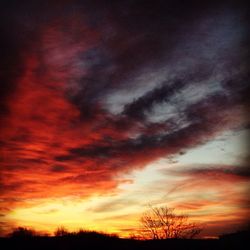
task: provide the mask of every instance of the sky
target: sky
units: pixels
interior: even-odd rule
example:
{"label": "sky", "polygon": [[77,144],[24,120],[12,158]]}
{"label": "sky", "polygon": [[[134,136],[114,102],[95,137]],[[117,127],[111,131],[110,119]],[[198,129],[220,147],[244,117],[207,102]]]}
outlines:
{"label": "sky", "polygon": [[24,226],[43,232],[53,233],[58,226],[64,226],[70,230],[82,228],[120,234],[124,238],[139,231],[139,218],[149,205],[172,207],[178,213],[188,214],[191,221],[198,222],[205,226],[200,237],[212,237],[239,230],[249,223],[249,132],[248,106],[249,74],[246,63],[249,58],[246,11],[243,1],[141,1],[137,0],[99,1],[79,1],[73,0],[51,1],[10,1],[1,1],[0,12],[0,106],[0,235],[5,235],[15,227]]}

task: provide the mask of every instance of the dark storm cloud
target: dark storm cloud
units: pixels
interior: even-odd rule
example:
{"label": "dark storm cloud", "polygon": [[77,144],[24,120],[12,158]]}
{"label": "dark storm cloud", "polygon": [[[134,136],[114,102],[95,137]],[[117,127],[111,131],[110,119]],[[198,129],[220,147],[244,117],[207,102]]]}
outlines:
{"label": "dark storm cloud", "polygon": [[[166,62],[175,57],[172,52],[181,37],[182,32],[194,26],[196,22],[203,18],[204,9],[209,13],[214,6],[209,7],[209,4],[199,4],[191,1],[188,3],[176,1],[159,1],[155,2],[129,1],[113,1],[104,4],[97,1],[86,3],[88,21],[90,25],[100,33],[100,43],[94,48],[86,53],[80,58],[86,62],[87,69],[87,73],[79,82],[79,90],[77,93],[70,95],[70,99],[79,107],[85,118],[94,116],[98,109],[96,109],[96,103],[101,102],[106,95],[120,87],[131,88],[129,81],[138,71],[149,65],[158,65]],[[139,103],[127,107],[127,113],[137,112],[130,110],[138,108]],[[101,22],[97,22],[96,16],[99,16]],[[162,92],[159,88],[158,92]]]}
{"label": "dark storm cloud", "polygon": [[67,170],[67,168],[65,166],[61,165],[56,165],[52,167],[51,166],[51,171],[54,172],[63,172]]}
{"label": "dark storm cloud", "polygon": [[160,170],[160,172],[167,175],[171,174],[176,175],[174,174],[186,176],[184,175],[191,176],[201,176],[199,175],[209,176],[213,175],[215,177],[220,175],[229,175],[233,176],[247,180],[249,180],[250,176],[250,174],[249,167],[244,165],[230,165],[210,164],[193,164],[191,165],[181,166],[177,169],[174,169]]}
{"label": "dark storm cloud", "polygon": [[173,83],[168,85],[164,85],[158,88],[156,88],[149,92],[145,95],[139,98],[135,101],[125,106],[123,113],[129,117],[130,118],[136,118],[142,120],[143,120],[145,116],[144,112],[148,110],[152,107],[154,103],[159,103],[164,101],[167,102],[169,97],[172,97],[174,93],[181,89],[186,83],[183,81],[178,81],[178,80]]}
{"label": "dark storm cloud", "polygon": [[248,167],[243,167],[239,166],[233,167],[231,165],[231,168],[226,166],[227,167],[221,168],[215,168],[215,170],[210,168],[208,168],[194,169],[188,172],[191,174],[206,174],[216,172],[214,173],[219,173],[230,174],[234,175],[248,179],[250,179],[250,172]]}
{"label": "dark storm cloud", "polygon": [[21,182],[16,182],[12,183],[6,184],[1,184],[0,187],[1,192],[12,192],[17,190],[20,189],[21,186],[23,186],[23,183]]}
{"label": "dark storm cloud", "polygon": [[55,11],[54,4],[48,6],[48,1],[27,1],[23,2],[17,1],[7,1],[3,0],[0,4],[0,13],[1,17],[0,24],[0,59],[0,69],[1,67],[0,76],[1,83],[0,86],[0,120],[9,111],[6,102],[12,99],[12,95],[15,90],[18,80],[25,70],[24,55],[30,51],[34,50],[34,45],[38,39],[41,26],[47,23],[51,18],[54,15],[53,10]]}
{"label": "dark storm cloud", "polygon": [[[126,139],[106,141],[100,140],[99,143],[94,143],[89,146],[75,148],[69,149],[69,155],[57,156],[56,160],[73,160],[75,157],[97,159],[98,158],[105,160],[118,158],[124,160],[124,165],[131,161],[142,158],[147,159],[147,155],[153,158],[161,156],[175,154],[181,152],[186,149],[205,143],[222,131],[230,124],[229,127],[239,126],[233,122],[238,119],[233,113],[228,114],[228,110],[238,109],[238,107],[243,105],[241,100],[239,100],[236,92],[232,95],[228,96],[223,92],[217,92],[205,97],[201,100],[185,107],[184,113],[186,118],[178,128],[178,118],[164,121],[161,125],[163,126],[168,123],[173,125],[166,128],[160,129],[153,134],[149,135],[144,133],[145,129],[139,129],[140,135],[135,138],[130,138]],[[140,108],[136,109],[140,112],[150,106],[155,102],[166,101],[165,97],[171,97],[175,95],[172,86],[168,92],[163,91],[164,88],[157,88],[139,99],[139,101],[133,103],[139,103]],[[244,83],[240,83],[243,89],[248,92],[248,87]],[[139,122],[144,123],[144,117],[140,117]],[[140,100],[149,100],[144,102]],[[120,118],[123,119],[123,113]],[[111,123],[111,127],[115,128]],[[161,128],[158,123],[158,128]],[[248,122],[244,125],[247,126]]]}
{"label": "dark storm cloud", "polygon": [[205,67],[204,65],[200,65],[195,68],[197,69],[192,69],[192,66],[190,67],[189,72],[185,72],[184,76],[180,77],[180,76],[175,77],[178,78],[161,83],[163,84],[159,87],[155,88],[132,102],[126,105],[125,106],[123,112],[124,115],[128,116],[128,118],[133,118],[141,120],[145,120],[145,112],[150,111],[155,104],[162,103],[166,103],[170,102],[171,97],[172,98],[181,91],[189,84],[197,84],[197,82],[206,80],[207,78],[211,77],[212,71],[209,67]]}
{"label": "dark storm cloud", "polygon": [[[7,113],[8,111],[6,104],[7,99],[15,88],[16,84],[15,80],[18,78],[23,69],[21,62],[20,54],[24,46],[25,42],[21,39],[21,35],[18,28],[14,25],[17,25],[13,21],[11,17],[7,17],[8,13],[4,13],[3,8],[0,12],[1,17],[0,28],[1,37],[0,42],[0,46],[1,50],[0,55],[1,58],[0,63],[1,72],[0,73],[1,80],[0,91],[0,101],[1,109],[0,113],[1,117]],[[16,30],[16,32],[8,32],[11,30]],[[15,42],[19,40],[19,43]]]}
{"label": "dark storm cloud", "polygon": [[[23,51],[22,43],[30,44],[32,38],[37,37],[36,33],[40,26],[50,22],[51,18],[60,19],[65,18],[65,35],[72,35],[71,26],[68,24],[73,17],[85,9],[84,16],[91,29],[97,30],[100,34],[100,40],[95,47],[79,55],[80,60],[84,62],[85,71],[87,67],[87,73],[78,81],[79,91],[72,93],[68,93],[71,101],[76,104],[83,114],[84,118],[96,116],[94,115],[100,111],[98,104],[106,94],[122,86],[130,84],[125,80],[135,75],[137,71],[143,68],[147,65],[160,64],[174,58],[173,50],[184,32],[188,31],[206,16],[213,12],[216,7],[222,12],[223,3],[198,3],[194,1],[182,2],[184,1],[158,1],[154,2],[148,1],[110,1],[104,4],[99,1],[64,1],[60,4],[56,1],[52,3],[48,1],[37,1],[36,4],[28,0],[28,4],[15,2],[14,0],[14,4],[7,4],[7,10],[5,16],[11,14],[9,19],[13,24],[13,29],[20,24],[24,25],[17,29],[20,37],[14,38],[7,38],[13,34],[6,30],[7,35],[2,36],[7,39],[6,43],[3,47],[8,49],[13,53],[13,57],[8,54],[8,57],[12,58],[19,66],[23,64],[16,59],[17,52]],[[128,105],[125,111],[129,114],[135,115],[132,110],[139,108],[140,104],[143,100],[139,99],[136,104]],[[11,70],[18,68],[11,61],[9,65]],[[16,5],[14,13],[10,13],[13,9],[13,5]],[[3,28],[9,26],[9,23],[4,23]],[[6,84],[7,89],[14,84]],[[14,76],[6,71],[5,74]],[[145,97],[147,102],[149,97]],[[0,92],[3,93],[8,90]],[[229,3],[224,6],[230,5]]]}

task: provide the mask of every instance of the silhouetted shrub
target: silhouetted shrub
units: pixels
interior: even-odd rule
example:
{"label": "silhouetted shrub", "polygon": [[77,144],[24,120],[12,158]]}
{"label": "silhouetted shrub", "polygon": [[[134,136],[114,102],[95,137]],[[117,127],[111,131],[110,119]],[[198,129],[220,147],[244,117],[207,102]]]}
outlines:
{"label": "silhouetted shrub", "polygon": [[68,236],[72,234],[63,226],[62,226],[60,227],[59,227],[55,230],[54,235],[57,237]]}
{"label": "silhouetted shrub", "polygon": [[73,235],[75,235],[81,237],[94,239],[109,238],[119,238],[118,235],[114,234],[109,234],[101,232],[93,231],[89,230],[79,229],[78,231],[73,233]]}
{"label": "silhouetted shrub", "polygon": [[35,231],[34,230],[23,227],[17,227],[19,228],[15,228],[10,234],[10,237],[19,238],[23,238],[32,237],[36,235]]}

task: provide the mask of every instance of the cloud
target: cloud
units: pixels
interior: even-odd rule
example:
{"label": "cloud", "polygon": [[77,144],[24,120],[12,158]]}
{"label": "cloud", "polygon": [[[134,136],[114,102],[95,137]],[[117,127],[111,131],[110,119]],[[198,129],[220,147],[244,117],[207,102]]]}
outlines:
{"label": "cloud", "polygon": [[67,171],[67,168],[65,166],[61,165],[54,165],[56,166],[52,166],[51,171],[54,172],[62,172]]}
{"label": "cloud", "polygon": [[[127,208],[129,203],[129,207],[137,203],[136,202],[134,199],[128,198],[118,198],[116,199],[111,200],[113,201],[108,201],[104,202],[93,208],[91,208],[91,211],[99,213],[108,212],[112,213],[115,211]],[[123,215],[124,217],[126,216],[124,215]]]}
{"label": "cloud", "polygon": [[165,175],[167,180],[175,179],[176,180],[168,183],[168,187],[164,181],[158,182],[159,191],[164,189],[169,191],[162,197],[161,201],[165,201],[167,205],[175,208],[180,212],[189,214],[192,220],[204,223],[204,231],[201,235],[219,235],[232,230],[239,229],[247,223],[247,218],[249,215],[249,199],[248,195],[250,182],[249,175],[246,170],[245,166],[226,165],[214,164],[192,164],[188,165],[180,165],[176,168],[161,169],[160,172]]}
{"label": "cloud", "polygon": [[[170,157],[191,148],[204,144],[226,130],[249,126],[249,121],[245,114],[245,108],[249,102],[245,95],[249,90],[246,80],[247,74],[241,52],[246,51],[245,37],[238,34],[238,28],[243,32],[242,23],[239,19],[244,19],[244,10],[240,7],[236,10],[230,6],[224,11],[220,4],[187,4],[180,4],[175,1],[143,4],[138,1],[117,1],[104,5],[95,1],[88,1],[84,3],[63,1],[62,4],[39,1],[37,4],[22,4],[15,2],[15,8],[9,4],[3,5],[6,13],[1,16],[2,43],[1,74],[2,79],[1,102],[3,108],[0,115],[1,125],[0,141],[1,147],[1,181],[2,187],[1,198],[4,205],[13,208],[32,199],[41,199],[47,196],[55,197],[74,196],[84,197],[111,192],[123,181],[121,175],[137,168],[142,168],[149,163],[163,157]],[[136,95],[130,94],[120,108],[120,112],[112,113],[107,104],[113,95],[117,96],[138,91]],[[187,92],[195,92],[198,88],[203,89],[199,93],[199,98],[188,96]],[[161,72],[161,77],[143,77],[146,73],[156,75],[155,71]],[[204,170],[192,174],[203,175],[214,172]],[[165,111],[161,113],[161,119],[153,120],[164,107]],[[225,42],[224,34],[233,38]],[[119,100],[113,99],[114,106],[119,104]],[[219,12],[213,12],[217,5]],[[223,178],[230,175],[223,173]]]}
{"label": "cloud", "polygon": [[[173,192],[170,196],[178,193],[183,195],[183,197],[187,196],[185,201],[181,199],[176,202],[176,207],[181,209],[194,210],[199,210],[210,211],[210,213],[216,213],[216,207],[224,207],[225,214],[230,214],[230,210],[237,208],[243,213],[247,212],[247,208],[249,203],[249,199],[247,194],[249,187],[250,180],[248,175],[246,175],[239,169],[232,166],[202,166],[192,168],[189,166],[185,166],[185,169],[181,169],[174,171],[169,171],[168,175],[176,174],[180,177],[185,178],[177,182]],[[187,198],[191,195],[191,197],[188,202]],[[201,197],[198,193],[203,194]]]}
{"label": "cloud", "polygon": [[159,171],[163,174],[169,175],[168,174],[188,176],[205,176],[208,178],[211,176],[224,177],[229,176],[227,177],[237,178],[244,181],[244,180],[248,181],[249,179],[249,170],[248,166],[244,165],[231,165],[211,164],[195,164],[195,163],[191,165],[180,166],[177,168],[163,169]]}

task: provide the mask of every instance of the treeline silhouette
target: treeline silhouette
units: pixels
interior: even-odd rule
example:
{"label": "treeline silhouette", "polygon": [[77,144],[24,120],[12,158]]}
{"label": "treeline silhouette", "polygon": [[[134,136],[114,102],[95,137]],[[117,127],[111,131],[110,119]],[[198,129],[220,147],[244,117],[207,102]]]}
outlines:
{"label": "treeline silhouette", "polygon": [[58,227],[53,235],[40,234],[34,230],[23,227],[17,227],[7,236],[9,237],[0,238],[1,249],[8,249],[27,250],[35,249],[40,250],[44,249],[47,250],[51,249],[70,250],[90,249],[133,250],[137,249],[148,250],[157,250],[168,249],[172,250],[185,249],[196,250],[200,249],[204,250],[217,249],[227,250],[242,249],[249,249],[249,229],[230,234],[224,235],[217,239],[152,239],[148,240],[128,239],[119,238],[118,235],[81,229],[77,231],[71,232],[64,227]]}
{"label": "treeline silhouette", "polygon": [[8,234],[8,237],[11,238],[28,239],[34,237],[80,237],[97,239],[103,238],[107,239],[108,238],[119,238],[118,235],[114,234],[109,234],[107,233],[90,230],[80,229],[76,231],[70,231],[63,226],[59,226],[55,231],[53,235],[50,235],[46,233],[40,233],[32,229],[24,227],[19,227],[15,228],[12,232]]}

